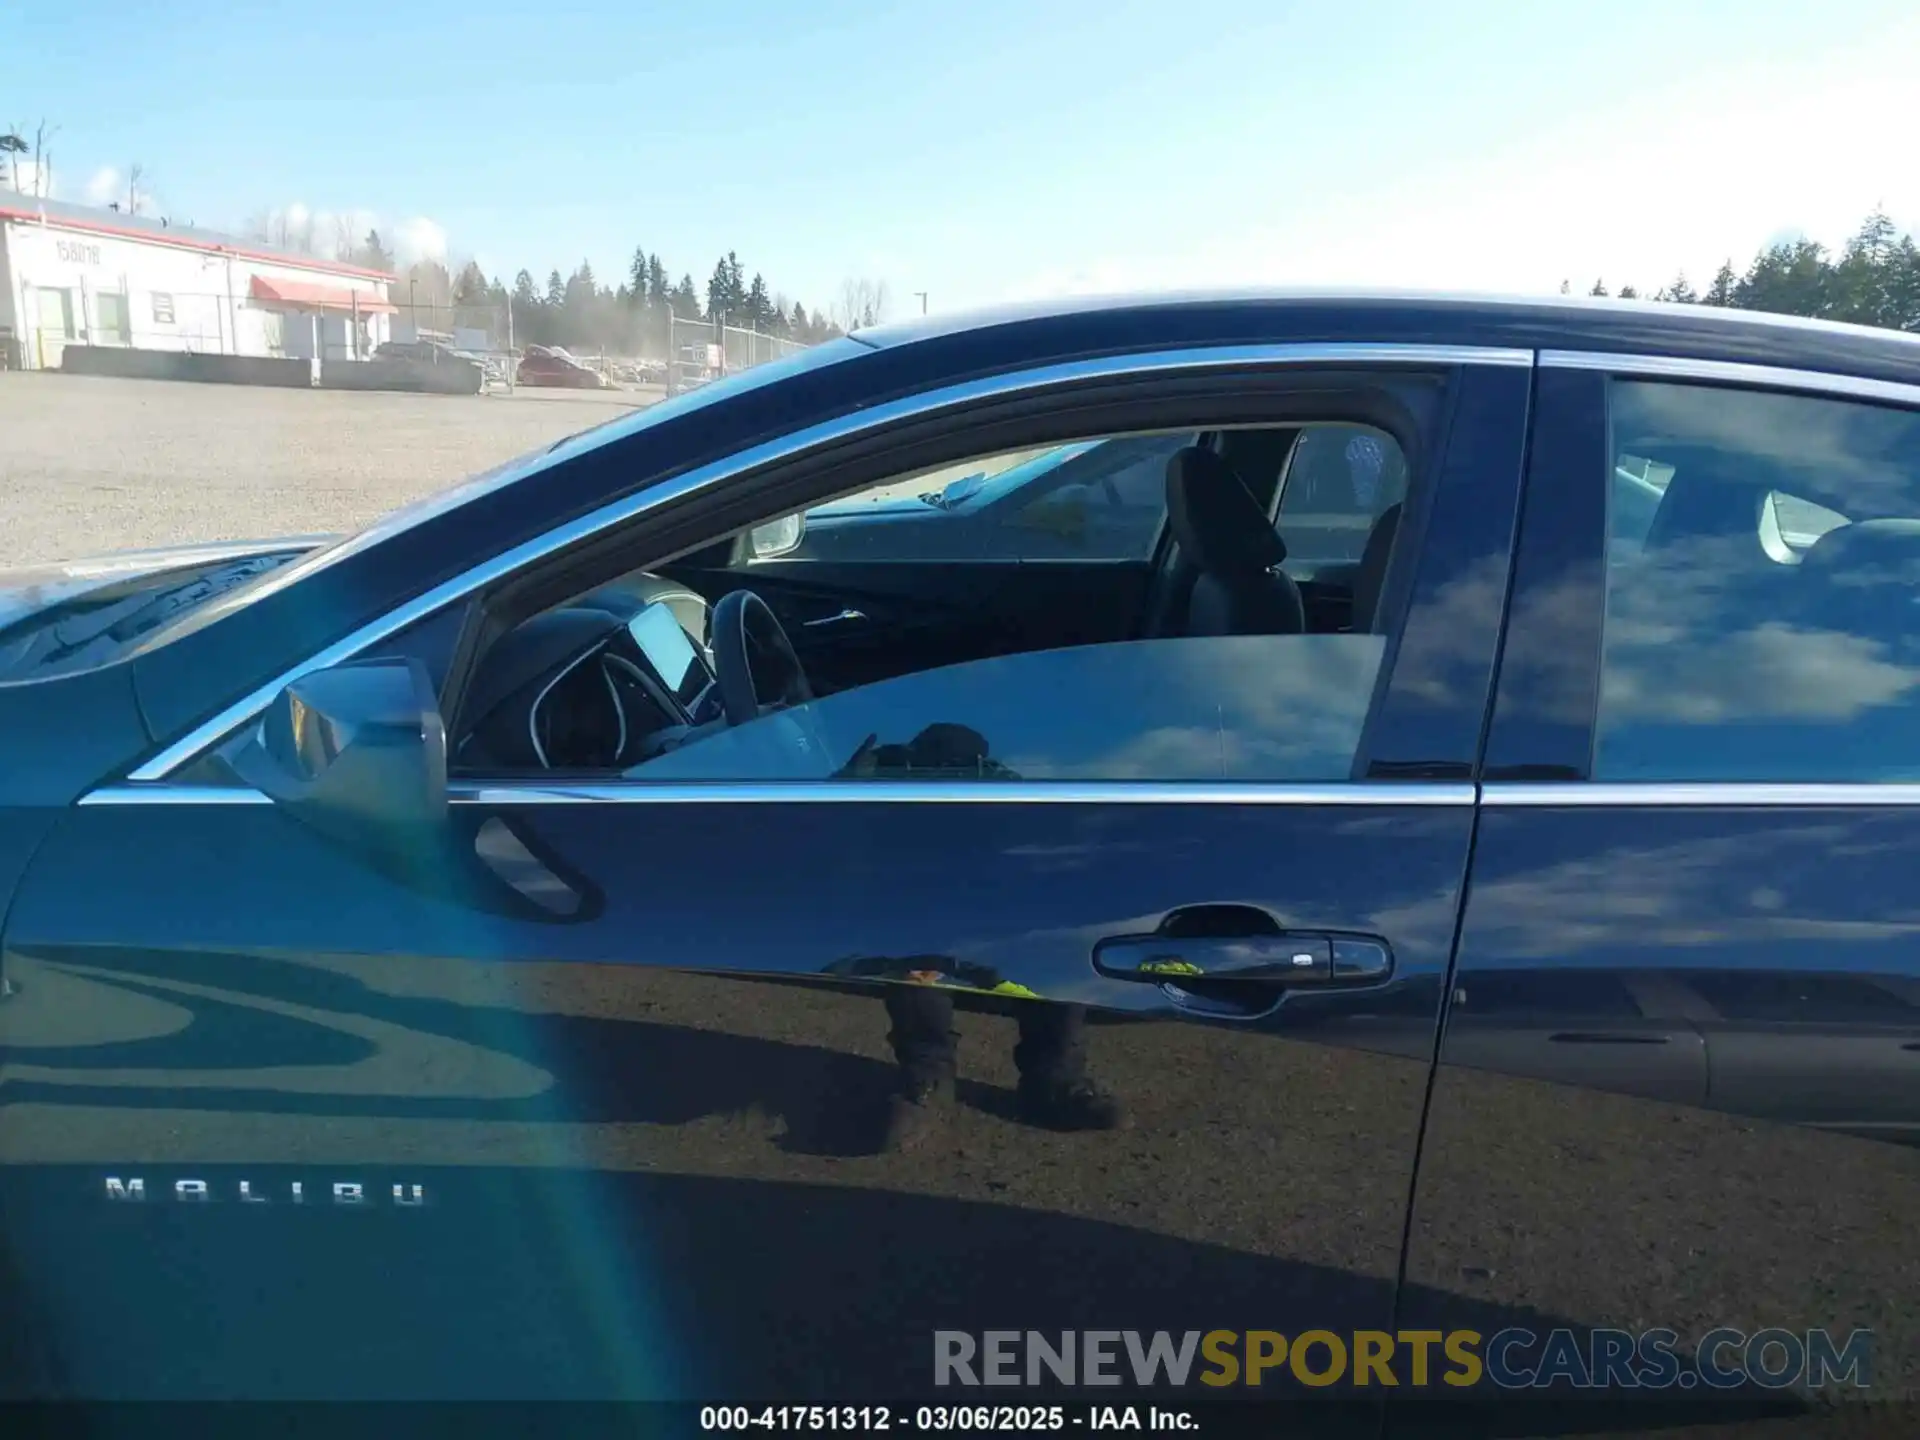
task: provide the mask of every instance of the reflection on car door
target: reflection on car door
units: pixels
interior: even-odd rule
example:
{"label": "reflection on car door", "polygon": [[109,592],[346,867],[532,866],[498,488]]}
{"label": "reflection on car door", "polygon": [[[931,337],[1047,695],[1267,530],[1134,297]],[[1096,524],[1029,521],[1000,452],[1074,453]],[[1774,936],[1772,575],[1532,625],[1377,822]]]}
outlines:
{"label": "reflection on car door", "polygon": [[[1671,1329],[1685,1355],[1721,1326],[1736,1332],[1716,1363],[1735,1367],[1761,1329],[1776,1341],[1746,1389],[1831,1400],[1896,1396],[1920,1381],[1920,1234],[1911,1222],[1920,1120],[1920,948],[1910,878],[1920,824],[1915,804],[1911,539],[1920,510],[1920,412],[1775,391],[1722,389],[1556,366],[1540,371],[1528,493],[1471,886],[1410,1234],[1406,1312],[1413,1323],[1442,1323],[1462,1305],[1487,1302],[1569,1318],[1580,1328]],[[1774,491],[1819,498],[1843,515],[1887,517],[1824,532],[1799,556],[1768,546],[1762,498]],[[1872,1331],[1867,1371],[1819,1378],[1808,1367],[1821,1342],[1843,1358],[1856,1331]],[[1639,1399],[1692,1404],[1718,1397],[1699,1377],[1691,1390],[1639,1391]],[[1634,1391],[1583,1361],[1575,1374],[1628,1399]],[[1643,456],[1665,471],[1660,492],[1647,491]],[[1514,1370],[1539,1363],[1540,1349],[1522,1347]]]}
{"label": "reflection on car door", "polygon": [[[786,793],[762,787],[468,789],[454,808],[457,834],[505,888],[404,883],[245,794],[184,790],[157,803],[82,806],[44,846],[8,919],[9,973],[16,976],[0,1181],[13,1303],[32,1308],[35,1364],[14,1388],[94,1396],[607,1397],[848,1401],[929,1394],[938,1332],[1211,1331],[1391,1329],[1409,1183],[1473,820],[1471,777],[1499,626],[1529,383],[1526,368],[1465,367],[1448,377],[1448,416],[1409,535],[1395,632],[1351,780],[1179,788],[1112,781],[1044,795],[1020,786]],[[892,1085],[876,975],[956,982],[961,1101],[945,1134],[917,1150],[875,1153],[872,1128]],[[1095,968],[1103,941],[1244,939],[1264,926],[1305,947],[1372,941],[1389,974],[1292,993]],[[1088,1005],[1091,1069],[1131,1110],[1131,1130],[1065,1135],[1018,1123],[1011,1049],[1018,1006]]]}

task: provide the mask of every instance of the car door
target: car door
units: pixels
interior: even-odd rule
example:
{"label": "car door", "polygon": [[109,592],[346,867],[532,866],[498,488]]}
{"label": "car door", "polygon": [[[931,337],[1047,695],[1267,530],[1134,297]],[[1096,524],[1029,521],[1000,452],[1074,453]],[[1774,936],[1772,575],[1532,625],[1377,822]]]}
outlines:
{"label": "car door", "polygon": [[[9,1102],[0,1117],[7,1292],[24,1344],[8,1378],[16,1391],[84,1396],[852,1401],[1009,1399],[1005,1385],[1100,1400],[1123,1391],[1355,1393],[1354,1337],[1391,1328],[1409,1186],[1474,815],[1472,782],[1505,592],[1530,382],[1527,352],[1275,346],[1237,351],[1199,388],[1194,358],[1120,357],[1103,411],[1076,368],[1074,404],[1049,417],[1045,374],[1004,379],[1043,441],[1157,425],[1258,423],[1264,387],[1317,396],[1327,419],[1392,424],[1413,464],[1407,513],[1374,634],[1147,638],[935,669],[818,702],[875,718],[890,742],[967,719],[1022,775],[775,782],[723,747],[659,780],[644,765],[597,780],[455,777],[444,835],[389,864],[204,767],[93,793],[45,840],[7,918]],[[920,1149],[881,1150],[873,1135],[894,1088],[884,997],[931,982],[953,998],[960,1081],[946,1128]],[[1079,1009],[1092,1074],[1127,1106],[1130,1129],[1064,1133],[1022,1122],[1014,1041]],[[995,388],[977,381],[840,423],[878,469],[993,449]],[[798,481],[747,456],[721,460],[701,479],[722,531],[690,535],[686,509],[635,503],[622,536],[634,551],[716,540]],[[519,554],[569,564],[577,530]],[[883,425],[940,416],[909,452]]]}
{"label": "car door", "polygon": [[[1403,1311],[1416,1323],[1439,1323],[1485,1306],[1526,1313],[1502,1363],[1506,1383],[1546,1405],[1596,1401],[1595,1427],[1628,1430],[1661,1407],[1705,1421],[1713,1405],[1824,1404],[1910,1392],[1920,1368],[1920,1235],[1911,1223],[1920,1104],[1920,943],[1909,877],[1918,840],[1914,535],[1920,531],[1920,390],[1843,377],[1626,356],[1543,355],[1515,592],[1485,770],[1484,806],[1415,1204]],[[1823,517],[1783,542],[1780,511]],[[1550,1350],[1555,1326],[1575,1339]]]}

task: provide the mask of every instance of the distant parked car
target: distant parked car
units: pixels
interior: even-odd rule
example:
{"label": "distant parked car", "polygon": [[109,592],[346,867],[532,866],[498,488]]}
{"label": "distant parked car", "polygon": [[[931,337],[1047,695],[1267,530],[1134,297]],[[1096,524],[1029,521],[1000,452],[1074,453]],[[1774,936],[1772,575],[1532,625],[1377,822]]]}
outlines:
{"label": "distant parked car", "polygon": [[529,346],[520,361],[517,372],[517,383],[521,385],[595,389],[608,388],[610,382],[595,369],[558,347]]}
{"label": "distant parked car", "polygon": [[497,358],[458,348],[437,339],[417,339],[410,341],[390,341],[380,344],[369,357],[375,360],[409,361],[429,363],[465,363],[478,367],[486,381],[505,381],[504,365]]}

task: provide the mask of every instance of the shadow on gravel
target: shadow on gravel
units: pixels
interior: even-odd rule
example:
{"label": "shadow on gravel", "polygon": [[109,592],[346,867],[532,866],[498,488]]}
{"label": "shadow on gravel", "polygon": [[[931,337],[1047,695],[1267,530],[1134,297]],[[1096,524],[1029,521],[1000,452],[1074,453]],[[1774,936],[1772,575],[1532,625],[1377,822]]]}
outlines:
{"label": "shadow on gravel", "polygon": [[[1100,1222],[983,1202],[860,1189],[679,1176],[476,1170],[423,1172],[436,1205],[414,1214],[152,1204],[107,1215],[86,1201],[94,1174],[62,1168],[0,1175],[8,1282],[0,1302],[0,1398],[534,1401],[676,1399],[787,1403],[1171,1400],[1241,1410],[1233,1433],[1378,1434],[1377,1399],[1343,1386],[1312,1392],[1279,1373],[1258,1389],[1203,1387],[1194,1375],[1185,1386],[994,1389],[935,1385],[935,1332],[1111,1330],[1353,1330],[1378,1324],[1391,1282]],[[1402,1390],[1394,1435],[1596,1434],[1753,1419],[1766,1412],[1744,1397],[1697,1401],[1436,1403]],[[1431,1293],[1418,1298],[1452,1328],[1550,1330],[1566,1320]],[[249,1170],[256,1183],[275,1184],[277,1173]]]}

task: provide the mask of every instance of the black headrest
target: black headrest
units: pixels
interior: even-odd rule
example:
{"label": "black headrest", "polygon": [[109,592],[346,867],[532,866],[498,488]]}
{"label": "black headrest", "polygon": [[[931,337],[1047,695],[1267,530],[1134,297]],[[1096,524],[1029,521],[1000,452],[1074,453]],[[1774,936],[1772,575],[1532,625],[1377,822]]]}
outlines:
{"label": "black headrest", "polygon": [[1182,555],[1207,574],[1228,575],[1267,571],[1285,559],[1287,552],[1266,513],[1230,465],[1214,452],[1189,447],[1176,452],[1168,461],[1166,486],[1170,529]]}
{"label": "black headrest", "polygon": [[1820,575],[1838,583],[1901,583],[1920,587],[1920,519],[1882,519],[1842,525],[1825,533],[1805,552],[1801,564],[1808,575]]}

